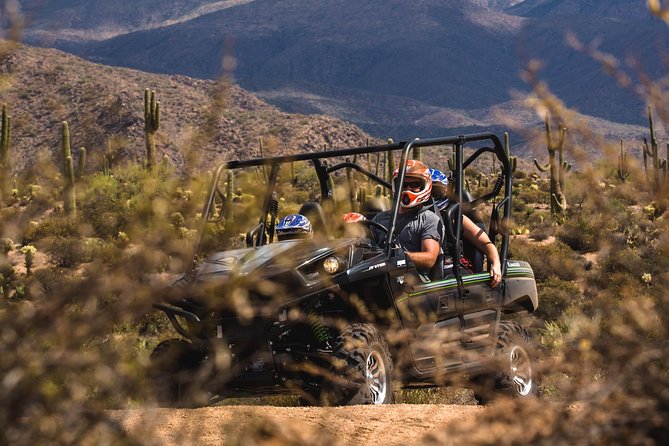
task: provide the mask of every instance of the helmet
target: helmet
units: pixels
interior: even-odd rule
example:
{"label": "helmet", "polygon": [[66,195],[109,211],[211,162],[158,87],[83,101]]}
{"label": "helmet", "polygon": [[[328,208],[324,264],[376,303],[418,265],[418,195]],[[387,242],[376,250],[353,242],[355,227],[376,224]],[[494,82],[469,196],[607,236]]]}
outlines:
{"label": "helmet", "polygon": [[449,187],[449,182],[448,178],[444,173],[437,169],[430,169],[433,186],[432,193],[433,198],[435,199],[435,203],[438,209],[441,210],[445,209],[450,203],[449,199],[447,198],[447,194]]}
{"label": "helmet", "polygon": [[365,216],[359,213],[355,212],[350,212],[346,214],[345,214],[343,218],[344,222],[349,223],[353,223],[362,221],[366,220]]}
{"label": "helmet", "polygon": [[448,177],[444,173],[437,169],[429,168],[430,172],[432,181],[432,195],[435,200],[439,200],[445,197],[448,187]]}
{"label": "helmet", "polygon": [[279,222],[276,228],[277,236],[279,240],[284,240],[298,238],[308,238],[312,233],[312,228],[311,223],[308,218],[300,214],[291,214],[282,218]]}
{"label": "helmet", "polygon": [[[402,190],[400,198],[400,206],[404,208],[411,208],[426,202],[429,200],[432,188],[432,181],[429,169],[421,161],[415,160],[407,160],[406,167],[405,181],[410,180],[417,180],[421,182],[420,188],[416,190]],[[393,192],[395,192],[395,181],[399,174],[399,167],[394,170],[392,184]]]}

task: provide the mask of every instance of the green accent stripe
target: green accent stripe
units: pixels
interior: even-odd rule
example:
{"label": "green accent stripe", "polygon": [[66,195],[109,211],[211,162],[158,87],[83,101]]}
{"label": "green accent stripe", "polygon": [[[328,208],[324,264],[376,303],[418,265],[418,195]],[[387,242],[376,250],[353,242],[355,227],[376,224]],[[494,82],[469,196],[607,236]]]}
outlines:
{"label": "green accent stripe", "polygon": [[[397,300],[396,302],[400,302],[411,297],[419,296],[428,293],[440,290],[457,289],[457,280],[454,278],[449,278],[431,284],[427,284],[420,288],[421,290],[410,294]],[[506,277],[511,277],[515,278],[522,277],[533,279],[534,275],[532,269],[519,267],[512,267],[507,269]],[[470,275],[463,277],[463,285],[471,285],[479,283],[486,283],[490,281],[490,277],[487,272]]]}

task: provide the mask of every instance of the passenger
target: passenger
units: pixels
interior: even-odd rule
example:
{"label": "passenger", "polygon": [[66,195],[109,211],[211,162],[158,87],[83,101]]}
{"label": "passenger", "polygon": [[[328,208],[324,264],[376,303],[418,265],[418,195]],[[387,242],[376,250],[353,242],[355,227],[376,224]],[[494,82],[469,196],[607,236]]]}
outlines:
{"label": "passenger", "polygon": [[359,223],[367,220],[365,216],[359,213],[355,212],[350,212],[345,214],[343,218],[344,223],[346,223],[344,227],[344,232],[345,236],[355,238],[359,238],[368,237],[367,228]]}
{"label": "passenger", "polygon": [[[395,231],[398,235],[397,239],[399,244],[420,272],[428,273],[435,264],[440,252],[443,233],[443,227],[440,219],[434,212],[422,206],[429,201],[432,189],[432,181],[429,169],[419,160],[407,160],[406,165],[406,171],[404,181],[399,191],[395,190],[396,179],[399,173],[399,168],[394,169],[392,187],[394,193],[400,193],[400,206],[397,218]],[[389,229],[391,217],[391,210],[378,213],[372,220]],[[377,228],[372,227],[372,235],[377,242],[381,242],[387,235]]]}
{"label": "passenger", "polygon": [[[463,214],[462,217],[462,234],[466,240],[470,242],[476,249],[487,256],[491,263],[491,267],[490,274],[492,287],[497,287],[501,281],[501,265],[499,255],[496,246],[492,242],[484,230],[477,226],[470,218]],[[432,195],[439,210],[443,211],[452,203],[448,198],[449,186],[449,182],[447,176],[437,169],[430,169],[433,186],[433,190]]]}
{"label": "passenger", "polygon": [[299,214],[291,214],[282,218],[276,227],[276,233],[278,241],[297,239],[311,238],[313,235],[312,225],[309,219],[303,215]]}
{"label": "passenger", "polygon": [[346,214],[345,213],[343,220],[347,223],[355,223],[360,222],[366,220],[365,216],[359,213],[355,212],[350,212]]}

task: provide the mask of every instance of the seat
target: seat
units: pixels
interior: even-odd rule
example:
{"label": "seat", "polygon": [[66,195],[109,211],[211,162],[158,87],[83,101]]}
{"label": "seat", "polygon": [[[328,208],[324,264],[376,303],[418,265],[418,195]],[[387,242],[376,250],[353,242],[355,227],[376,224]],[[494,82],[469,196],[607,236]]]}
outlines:
{"label": "seat", "polygon": [[378,197],[374,197],[364,202],[361,207],[360,213],[364,215],[366,218],[371,220],[377,213],[385,211],[389,209],[389,207],[385,199]]}
{"label": "seat", "polygon": [[307,202],[302,205],[298,213],[305,216],[310,220],[314,233],[329,237],[331,236],[326,217],[321,204],[317,202]]}

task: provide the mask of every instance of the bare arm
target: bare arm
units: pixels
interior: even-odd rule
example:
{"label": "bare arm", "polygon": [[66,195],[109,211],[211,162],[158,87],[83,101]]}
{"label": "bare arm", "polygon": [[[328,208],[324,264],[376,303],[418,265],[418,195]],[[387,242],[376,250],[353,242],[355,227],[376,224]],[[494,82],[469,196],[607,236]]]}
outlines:
{"label": "bare arm", "polygon": [[485,254],[492,264],[492,267],[490,273],[492,281],[491,283],[492,287],[498,286],[501,281],[501,264],[498,252],[496,247],[491,241],[487,234],[470,219],[467,216],[463,215],[463,236],[469,241],[480,251]]}
{"label": "bare arm", "polygon": [[433,267],[439,254],[440,246],[436,240],[428,238],[421,241],[421,252],[405,252],[417,268],[422,269],[429,269]]}

